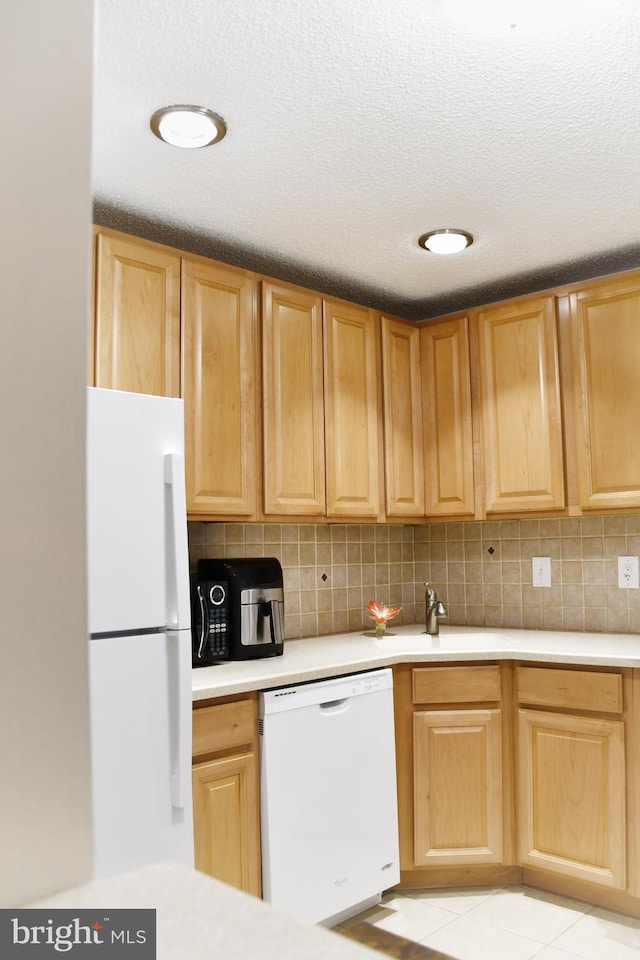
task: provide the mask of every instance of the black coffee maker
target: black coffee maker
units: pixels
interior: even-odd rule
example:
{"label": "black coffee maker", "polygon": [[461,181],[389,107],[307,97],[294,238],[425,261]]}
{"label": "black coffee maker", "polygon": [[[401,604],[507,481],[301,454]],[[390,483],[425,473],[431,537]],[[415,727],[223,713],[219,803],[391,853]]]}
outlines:
{"label": "black coffee maker", "polygon": [[284,642],[284,604],[282,568],[277,558],[230,558],[226,559],[203,559],[198,562],[196,575],[192,580],[192,661],[194,666],[203,666],[226,661],[237,661],[282,655]]}

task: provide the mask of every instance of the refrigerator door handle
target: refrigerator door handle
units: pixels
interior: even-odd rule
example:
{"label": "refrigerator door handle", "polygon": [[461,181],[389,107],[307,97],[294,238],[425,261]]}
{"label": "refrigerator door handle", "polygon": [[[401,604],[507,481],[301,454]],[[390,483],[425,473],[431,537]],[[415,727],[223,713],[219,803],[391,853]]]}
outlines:
{"label": "refrigerator door handle", "polygon": [[190,692],[190,678],[191,670],[190,643],[184,632],[168,631],[167,635],[169,675],[168,706],[169,710],[170,762],[170,790],[172,808],[183,809],[190,802],[191,792],[191,720],[190,699],[186,691]]}
{"label": "refrigerator door handle", "polygon": [[188,629],[190,625],[190,610],[186,513],[185,470],[184,454],[170,453],[164,456],[165,470],[165,481],[169,494],[166,500],[166,551],[167,573],[167,628],[172,629]]}

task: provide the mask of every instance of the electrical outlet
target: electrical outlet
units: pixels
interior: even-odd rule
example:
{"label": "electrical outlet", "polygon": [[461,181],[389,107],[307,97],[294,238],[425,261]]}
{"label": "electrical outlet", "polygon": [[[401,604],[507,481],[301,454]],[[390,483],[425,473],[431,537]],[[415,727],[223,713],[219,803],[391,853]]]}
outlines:
{"label": "electrical outlet", "polygon": [[536,587],[551,587],[551,570],[550,557],[532,557],[532,585]]}
{"label": "electrical outlet", "polygon": [[640,587],[639,576],[639,560],[638,556],[622,556],[618,558],[618,587],[622,589],[637,589]]}

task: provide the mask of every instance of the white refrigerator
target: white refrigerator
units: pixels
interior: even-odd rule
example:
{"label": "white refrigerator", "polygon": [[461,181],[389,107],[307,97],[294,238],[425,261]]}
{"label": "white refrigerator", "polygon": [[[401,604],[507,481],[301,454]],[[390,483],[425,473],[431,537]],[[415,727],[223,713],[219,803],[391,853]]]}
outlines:
{"label": "white refrigerator", "polygon": [[184,463],[183,401],[95,388],[88,388],[87,423],[87,488],[89,603],[89,670],[95,877],[110,876],[162,860],[176,860],[193,866],[193,832],[191,786],[191,638]]}

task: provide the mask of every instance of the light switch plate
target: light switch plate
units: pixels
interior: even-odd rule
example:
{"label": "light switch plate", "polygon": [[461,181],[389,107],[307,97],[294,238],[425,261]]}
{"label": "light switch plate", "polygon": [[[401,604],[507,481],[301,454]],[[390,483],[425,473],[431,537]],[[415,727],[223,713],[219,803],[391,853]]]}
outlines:
{"label": "light switch plate", "polygon": [[550,557],[532,557],[532,585],[536,587],[551,587],[551,570]]}

